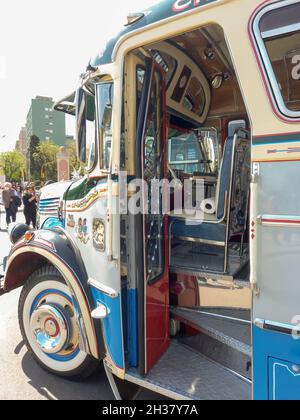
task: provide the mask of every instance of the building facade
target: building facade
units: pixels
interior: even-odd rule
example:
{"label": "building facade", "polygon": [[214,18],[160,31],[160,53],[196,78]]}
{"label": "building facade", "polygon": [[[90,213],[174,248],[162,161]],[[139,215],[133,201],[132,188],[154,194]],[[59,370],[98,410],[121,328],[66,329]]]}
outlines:
{"label": "building facade", "polygon": [[53,110],[54,102],[52,98],[46,97],[38,96],[31,101],[31,106],[27,116],[26,129],[26,138],[27,146],[29,145],[31,136],[35,135],[42,141],[51,141],[59,146],[63,146],[65,144],[66,134],[65,135],[66,130],[65,115]]}
{"label": "building facade", "polygon": [[26,155],[28,149],[27,145],[27,141],[26,128],[24,127],[22,127],[20,131],[18,139],[16,143],[16,150],[20,151],[22,154]]}

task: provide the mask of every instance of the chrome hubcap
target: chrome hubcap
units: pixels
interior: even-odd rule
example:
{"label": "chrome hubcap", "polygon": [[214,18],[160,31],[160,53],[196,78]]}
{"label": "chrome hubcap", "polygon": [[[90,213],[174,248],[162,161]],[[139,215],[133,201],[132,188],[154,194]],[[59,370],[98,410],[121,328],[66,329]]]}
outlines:
{"label": "chrome hubcap", "polygon": [[67,313],[64,308],[59,305],[53,304],[41,304],[32,314],[30,322],[30,327],[32,332],[35,337],[38,344],[42,351],[47,354],[57,354],[67,349],[70,343],[70,339],[72,335],[72,327]]}

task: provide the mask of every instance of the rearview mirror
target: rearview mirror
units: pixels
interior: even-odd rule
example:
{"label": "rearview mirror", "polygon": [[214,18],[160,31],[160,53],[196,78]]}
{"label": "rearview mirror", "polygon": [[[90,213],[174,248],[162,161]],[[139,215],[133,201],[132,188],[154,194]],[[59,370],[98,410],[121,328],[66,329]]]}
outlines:
{"label": "rearview mirror", "polygon": [[86,145],[87,141],[86,136],[87,138],[87,94],[83,88],[79,88],[76,93],[76,133],[77,155],[79,161],[85,163],[87,156]]}

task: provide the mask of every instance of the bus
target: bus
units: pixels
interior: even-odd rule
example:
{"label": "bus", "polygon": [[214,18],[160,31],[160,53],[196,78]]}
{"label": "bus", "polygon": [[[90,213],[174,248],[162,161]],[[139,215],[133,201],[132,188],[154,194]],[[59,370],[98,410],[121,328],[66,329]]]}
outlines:
{"label": "bus", "polygon": [[102,362],[116,399],[133,398],[138,389],[146,388],[169,398],[181,400],[300,400],[300,307],[299,303],[300,239],[300,0],[164,0],[142,12],[130,14],[124,28],[89,63],[77,89],[56,104],[54,109],[75,116],[78,159],[87,167],[85,176],[72,182],[51,185],[42,190],[39,206],[40,228],[35,232],[22,225],[13,226],[10,233],[13,244],[1,281],[1,296],[20,287],[19,317],[21,332],[30,353],[43,368],[62,377],[87,378]]}

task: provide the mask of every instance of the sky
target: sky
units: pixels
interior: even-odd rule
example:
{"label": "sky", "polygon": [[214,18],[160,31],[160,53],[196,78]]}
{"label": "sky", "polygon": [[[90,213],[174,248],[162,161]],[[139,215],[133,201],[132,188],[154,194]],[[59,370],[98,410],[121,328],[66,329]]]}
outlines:
{"label": "sky", "polygon": [[[25,125],[31,99],[37,96],[48,96],[58,100],[70,93],[77,87],[79,76],[86,67],[90,58],[95,56],[103,47],[109,39],[121,30],[125,22],[128,12],[139,11],[153,4],[155,0],[44,0],[11,0],[7,2],[1,1],[0,8],[0,152],[14,149],[21,127]],[[73,134],[72,129],[68,123],[67,134]]]}

